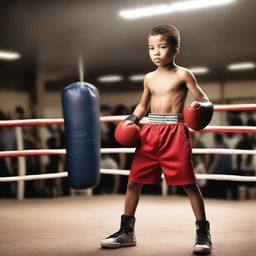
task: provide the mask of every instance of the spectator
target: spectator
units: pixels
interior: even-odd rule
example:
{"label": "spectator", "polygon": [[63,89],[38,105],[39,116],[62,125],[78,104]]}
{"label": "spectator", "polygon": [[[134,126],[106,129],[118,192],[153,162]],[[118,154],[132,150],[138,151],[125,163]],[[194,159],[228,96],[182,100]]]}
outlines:
{"label": "spectator", "polygon": [[[120,179],[120,175],[111,175],[103,174],[102,173],[100,182],[93,192],[94,194],[109,193],[116,193],[119,186]],[[111,133],[111,124],[109,123],[102,123],[100,124],[101,134],[101,148],[114,147],[110,144],[114,145],[113,141],[115,142],[114,138],[114,134]],[[118,169],[118,165],[115,158],[116,154],[101,154],[100,167],[100,168],[107,169]],[[107,105],[102,105],[100,109],[100,115],[103,116],[107,116],[111,115],[111,108]]]}
{"label": "spectator", "polygon": [[[61,179],[47,179],[45,180],[47,189],[47,195],[50,197],[54,197],[62,195],[60,180]],[[47,165],[46,166],[46,172],[49,173],[54,173],[58,172],[59,165],[60,161],[60,156],[58,155],[49,155],[48,157],[49,161]],[[58,147],[56,138],[52,136],[53,137],[48,138],[47,143],[47,147],[50,149],[57,149]]]}
{"label": "spectator", "polygon": [[[118,189],[120,180],[119,175],[115,175],[103,174],[102,173],[100,182],[93,192],[95,194],[107,194],[111,193],[116,194]],[[118,165],[117,165],[116,161],[107,154],[102,154],[101,157],[100,164],[100,168],[103,169],[118,169]]]}
{"label": "spectator", "polygon": [[[111,134],[111,124],[108,122],[102,122],[100,123],[101,135],[101,147],[109,147],[111,143],[111,140],[113,140],[113,134]],[[111,108],[107,105],[102,105],[100,108],[100,116],[110,116],[111,114]]]}
{"label": "spectator", "polygon": [[[25,149],[41,149],[42,147],[41,139],[40,139],[37,126],[24,126],[23,128],[22,126],[24,150]],[[43,173],[42,172],[42,168],[41,161],[40,157],[36,156],[27,156],[26,159],[26,175],[30,175]],[[25,196],[30,197],[34,197],[41,196],[41,194],[43,186],[43,181],[37,180],[32,180],[30,181],[26,181],[25,184]],[[19,106],[15,108],[14,115],[15,119],[24,119],[26,115],[24,109],[20,106]]]}
{"label": "spectator", "polygon": [[[240,175],[253,176],[255,175],[254,170],[254,165],[253,156],[251,155],[238,155],[237,158],[237,169]],[[252,150],[254,146],[253,143],[248,134],[244,133],[242,133],[238,135],[240,135],[240,139],[236,146],[236,149]],[[251,183],[247,182],[249,183],[240,183],[239,190],[240,192],[243,191],[242,193],[246,193],[243,196],[240,194],[241,199],[249,196],[249,191],[250,189],[255,187],[255,185]]]}
{"label": "spectator", "polygon": [[[8,159],[10,160],[10,158],[5,158],[1,157],[0,160],[0,177],[3,177],[10,176],[10,171],[8,167],[10,167],[10,162],[8,166]],[[9,197],[12,195],[11,188],[11,183],[4,182],[0,184],[0,198],[4,198]],[[6,146],[4,141],[3,139],[5,138],[6,134],[5,135],[6,129],[8,127],[0,127],[0,151],[4,151],[6,150]],[[0,120],[6,120],[6,118],[4,112],[0,110]]]}
{"label": "spectator", "polygon": [[240,116],[240,111],[229,111],[228,114],[227,120],[229,125],[234,126],[242,126],[243,124],[242,118]]}
{"label": "spectator", "polygon": [[19,106],[18,105],[15,109],[14,114],[14,119],[24,119],[25,117],[25,112],[23,107]]}
{"label": "spectator", "polygon": [[[233,126],[242,126],[243,124],[243,122],[240,116],[240,112],[238,111],[231,111],[227,112],[228,117],[227,120],[228,125]],[[230,149],[235,149],[236,146],[239,140],[239,137],[237,133],[226,133],[225,140],[225,142]],[[237,170],[236,162],[237,155],[233,155],[231,156],[232,160],[232,166],[233,170]]]}
{"label": "spectator", "polygon": [[[50,137],[48,138],[46,143],[48,148],[55,149],[64,149],[65,147],[65,136],[63,128],[63,125],[48,125],[47,128],[50,134]],[[63,177],[65,178],[55,179],[55,181],[50,181],[47,188],[47,195],[50,196],[66,196],[70,195],[70,189],[67,177]],[[62,171],[67,170],[66,165],[66,159],[65,155],[59,155],[58,157],[58,161],[57,160],[57,158],[55,159],[49,159],[48,165],[51,162],[56,164],[51,165],[52,166],[46,165],[46,167],[49,171],[50,172],[58,172]],[[52,185],[54,187],[53,192],[52,194],[49,188]],[[57,162],[58,164],[55,163]],[[53,184],[50,183],[52,182]]]}
{"label": "spectator", "polygon": [[[120,154],[111,155],[116,161],[118,164],[119,169],[126,169],[127,165],[127,162],[129,162],[129,155],[125,153],[118,153]],[[128,108],[124,105],[122,104],[120,104],[116,106],[113,112],[113,115],[126,115],[130,114],[130,112]],[[115,123],[114,125],[112,122],[111,127],[111,139],[112,137],[111,144],[112,142],[111,147],[124,147],[117,143],[113,135],[117,124]],[[123,185],[127,183],[127,176],[122,176],[124,175],[120,176],[120,180],[119,193],[125,193],[126,184],[125,186]]]}
{"label": "spectator", "polygon": [[253,115],[254,112],[252,111],[247,111],[246,113],[247,117],[246,126],[256,126],[256,121]]}
{"label": "spectator", "polygon": [[[246,170],[251,169],[252,157],[251,155],[238,155],[237,160],[237,169],[241,174],[243,170]],[[237,144],[236,147],[236,149],[239,149],[252,150],[253,148],[251,144],[251,140],[249,138],[248,134],[244,133],[242,133],[238,135],[240,135],[240,139]]]}
{"label": "spectator", "polygon": [[[37,128],[32,126],[25,126],[23,130],[24,145],[24,149],[40,149],[42,148],[41,141],[38,135]],[[31,175],[38,174],[42,173],[41,163],[40,162],[40,158],[37,156],[27,156],[26,159],[26,175]],[[25,184],[25,195],[28,197],[36,197],[40,195],[42,188],[42,186],[43,182],[39,180],[32,180],[30,181],[26,181]]]}
{"label": "spectator", "polygon": [[[211,173],[217,174],[234,175],[235,173],[232,167],[232,160],[231,155],[227,154],[216,154],[214,157],[213,161],[210,166],[209,171]],[[227,181],[211,181],[210,184],[214,186],[211,189],[216,191],[213,191],[217,196],[223,198],[223,197],[231,199],[232,198],[236,198],[237,196],[236,191],[237,193],[237,187],[235,182]],[[223,139],[223,135],[219,133],[216,133],[214,137],[215,143],[215,148],[228,148],[227,144],[225,143]]]}
{"label": "spectator", "polygon": [[[207,155],[205,154],[193,154],[193,164],[194,162],[195,173],[200,174],[205,174],[208,172],[206,171],[207,165]],[[192,148],[206,148],[205,144],[200,139],[195,133],[191,133],[192,143]],[[198,184],[202,190],[203,189],[204,189],[207,183],[207,180],[198,180]]]}
{"label": "spectator", "polygon": [[[2,127],[1,130],[1,138],[2,150],[8,151],[11,150],[17,150],[16,141],[15,127],[10,127],[12,126],[9,127]],[[9,158],[5,158],[5,161],[6,167],[10,176],[18,175],[17,174],[18,166],[18,162],[16,157],[13,157]],[[11,189],[11,194],[14,195],[16,194],[17,183],[15,182],[13,182],[9,184]],[[9,114],[4,114],[6,113],[2,112],[1,117],[1,119],[6,120],[12,119],[11,118],[10,112]]]}

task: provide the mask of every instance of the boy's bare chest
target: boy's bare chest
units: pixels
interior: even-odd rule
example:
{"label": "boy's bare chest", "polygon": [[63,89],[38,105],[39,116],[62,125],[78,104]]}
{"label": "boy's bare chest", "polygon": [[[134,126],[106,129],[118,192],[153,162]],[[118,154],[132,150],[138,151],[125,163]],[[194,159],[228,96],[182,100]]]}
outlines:
{"label": "boy's bare chest", "polygon": [[186,87],[185,88],[185,83],[177,76],[166,76],[164,77],[156,77],[152,79],[151,80],[148,84],[148,87],[152,95],[159,95],[159,96],[168,94],[172,94],[178,91],[184,90]]}

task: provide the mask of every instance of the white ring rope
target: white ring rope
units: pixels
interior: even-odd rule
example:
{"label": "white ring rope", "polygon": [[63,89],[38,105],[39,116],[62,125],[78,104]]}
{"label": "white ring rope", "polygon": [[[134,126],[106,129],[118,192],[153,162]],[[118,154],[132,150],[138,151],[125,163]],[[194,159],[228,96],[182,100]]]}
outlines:
{"label": "white ring rope", "polygon": [[[8,182],[21,181],[34,180],[49,179],[67,177],[69,173],[65,172],[62,172],[58,173],[42,174],[30,175],[20,176],[4,177],[0,177],[0,182]],[[196,178],[199,180],[206,180],[204,179],[211,180],[233,181],[248,182],[256,182],[256,177],[254,176],[243,176],[233,175],[213,174],[196,174]],[[121,175],[125,175],[128,176],[130,172],[129,170],[122,170],[106,169],[102,169],[100,170],[101,174]],[[162,178],[164,177],[162,174]]]}
{"label": "white ring rope", "polygon": [[[0,157],[11,157],[30,156],[53,155],[65,155],[67,150],[63,149],[42,149],[44,150],[38,149],[40,150],[28,150],[4,151],[0,151]],[[256,150],[249,150],[235,149],[213,148],[193,148],[192,151],[193,154],[219,154],[248,155],[254,155],[256,154]],[[113,153],[133,153],[135,152],[135,148],[101,148],[101,152],[102,154]]]}
{"label": "white ring rope", "polygon": [[[256,154],[256,150],[252,150],[234,149],[216,148],[193,148],[192,151],[193,154],[224,154],[245,155],[254,155]],[[101,153],[133,153],[135,152],[135,148],[101,148]],[[0,155],[1,157],[1,153]]]}
{"label": "white ring rope", "polygon": [[[211,180],[220,180],[232,181],[251,182],[256,182],[256,176],[245,176],[233,175],[215,174],[194,174],[196,175],[196,179],[201,180],[206,180],[204,179]],[[102,169],[100,170],[101,174],[123,175],[127,175],[127,177],[130,173],[130,171],[128,170],[122,170],[106,169]],[[162,178],[164,178],[164,176],[162,173]]]}

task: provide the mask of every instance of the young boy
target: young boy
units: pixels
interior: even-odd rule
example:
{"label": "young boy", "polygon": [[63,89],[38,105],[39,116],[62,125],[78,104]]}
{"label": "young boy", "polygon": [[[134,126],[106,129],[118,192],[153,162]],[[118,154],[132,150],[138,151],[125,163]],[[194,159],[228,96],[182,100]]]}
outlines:
{"label": "young boy", "polygon": [[136,245],[134,228],[135,222],[135,213],[143,184],[160,184],[162,171],[166,179],[167,185],[183,185],[184,189],[189,197],[196,220],[196,241],[192,251],[195,253],[210,253],[212,248],[209,227],[209,223],[206,219],[203,197],[196,183],[192,160],[191,141],[188,128],[184,123],[183,112],[184,104],[188,91],[192,94],[196,101],[191,104],[191,107],[197,107],[206,102],[211,104],[203,91],[198,85],[192,73],[188,70],[175,64],[175,56],[180,52],[180,37],[178,29],[174,26],[165,24],[154,27],[148,36],[149,52],[150,58],[157,67],[156,70],[147,74],[144,79],[144,90],[140,102],[135,109],[133,113],[125,120],[124,124],[134,123],[138,124],[148,110],[150,101],[152,114],[149,114],[149,123],[144,126],[140,135],[140,141],[136,149],[132,165],[127,188],[124,213],[121,217],[121,227],[119,231],[101,241],[101,247],[116,248]]}

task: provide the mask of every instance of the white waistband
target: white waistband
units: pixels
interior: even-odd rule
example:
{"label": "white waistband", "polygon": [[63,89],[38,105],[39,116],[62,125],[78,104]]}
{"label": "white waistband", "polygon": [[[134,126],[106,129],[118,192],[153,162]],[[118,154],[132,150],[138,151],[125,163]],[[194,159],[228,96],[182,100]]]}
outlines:
{"label": "white waistband", "polygon": [[149,123],[152,124],[173,124],[184,123],[184,119],[183,114],[157,114],[149,113]]}

